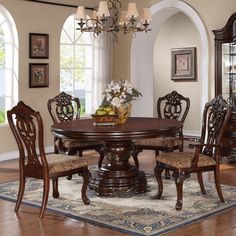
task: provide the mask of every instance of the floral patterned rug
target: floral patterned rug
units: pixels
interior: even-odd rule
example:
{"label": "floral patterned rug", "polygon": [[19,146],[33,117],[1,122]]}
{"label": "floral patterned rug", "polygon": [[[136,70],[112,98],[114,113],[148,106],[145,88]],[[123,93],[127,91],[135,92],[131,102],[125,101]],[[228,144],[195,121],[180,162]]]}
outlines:
{"label": "floral patterned rug", "polygon": [[[65,178],[60,178],[59,183],[60,199],[49,198],[48,209],[75,219],[106,227],[132,235],[158,235],[172,231],[178,228],[192,223],[236,206],[236,187],[226,186],[222,186],[223,191],[226,203],[221,203],[216,192],[214,183],[205,182],[205,187],[208,194],[202,195],[197,182],[189,179],[184,182],[184,194],[183,211],[175,211],[176,192],[174,180],[164,180],[164,188],[162,200],[152,199],[157,190],[157,184],[152,174],[147,174],[149,190],[147,193],[138,195],[132,197],[116,198],[102,198],[98,197],[90,190],[87,192],[91,200],[91,205],[84,205],[80,197],[80,189],[82,181],[80,177],[73,176],[73,180],[69,181]],[[26,185],[26,189],[23,201],[27,204],[34,206],[40,206],[42,197],[42,181],[32,179],[28,179]],[[18,181],[14,181],[0,184],[0,198],[8,200],[15,200],[17,195],[18,185]]]}

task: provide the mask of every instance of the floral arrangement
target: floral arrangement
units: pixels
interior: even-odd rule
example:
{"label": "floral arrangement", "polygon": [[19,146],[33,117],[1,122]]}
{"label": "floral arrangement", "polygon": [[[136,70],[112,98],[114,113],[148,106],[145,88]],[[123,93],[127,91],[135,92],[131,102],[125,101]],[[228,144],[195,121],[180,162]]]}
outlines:
{"label": "floral arrangement", "polygon": [[104,99],[102,103],[102,106],[110,106],[119,107],[123,104],[127,103],[133,100],[135,100],[135,98],[142,96],[142,94],[134,88],[132,86],[130,82],[126,80],[112,80],[107,86],[104,93]]}

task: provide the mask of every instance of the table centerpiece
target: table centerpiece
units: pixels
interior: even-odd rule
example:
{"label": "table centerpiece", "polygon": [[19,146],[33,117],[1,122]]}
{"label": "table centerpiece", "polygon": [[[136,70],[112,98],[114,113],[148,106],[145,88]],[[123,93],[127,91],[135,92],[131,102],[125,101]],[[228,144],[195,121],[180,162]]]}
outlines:
{"label": "table centerpiece", "polygon": [[142,96],[142,94],[132,86],[130,82],[126,80],[113,80],[108,84],[104,92],[104,98],[101,106],[104,107],[112,107],[117,117],[116,123],[119,124],[124,124],[127,120],[131,112],[131,108],[132,106],[131,101],[136,99],[138,97]]}

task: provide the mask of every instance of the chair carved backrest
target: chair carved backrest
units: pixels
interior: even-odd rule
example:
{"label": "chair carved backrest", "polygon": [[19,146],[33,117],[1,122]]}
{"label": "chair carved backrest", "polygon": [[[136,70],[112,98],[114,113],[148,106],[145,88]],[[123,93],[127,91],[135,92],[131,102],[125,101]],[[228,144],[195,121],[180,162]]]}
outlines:
{"label": "chair carved backrest", "polygon": [[[47,165],[44,149],[43,136],[43,124],[42,119],[39,113],[35,111],[31,108],[20,101],[17,105],[7,112],[7,116],[10,127],[13,133],[19,149],[21,167],[26,166],[42,167],[42,165]],[[37,146],[39,149],[39,155],[41,159],[39,161],[37,153],[36,148]]]}
{"label": "chair carved backrest", "polygon": [[215,145],[219,145],[225,129],[228,122],[231,111],[229,106],[225,100],[220,96],[219,96],[215,98],[210,102],[205,105],[203,113],[202,128],[200,143],[210,144],[209,146],[205,146],[199,151],[202,153],[211,156],[213,156],[214,159],[217,154],[217,149],[212,146],[212,144]]}
{"label": "chair carved backrest", "polygon": [[[177,92],[176,91],[172,91],[172,92],[162,97],[159,97],[158,101],[157,102],[157,110],[158,116],[159,118],[170,119],[175,119],[181,121],[183,124],[189,111],[190,105],[190,99],[183,96]],[[180,132],[180,136],[182,136],[182,129]]]}
{"label": "chair carved backrest", "polygon": [[48,100],[47,107],[48,105],[48,110],[51,116],[54,123],[65,122],[74,119],[79,119],[80,113],[80,103],[79,98],[72,97],[71,95],[64,93],[66,92],[61,92],[60,94],[53,98]]}
{"label": "chair carved backrest", "polygon": [[183,96],[177,92],[176,91],[172,91],[172,92],[162,97],[159,97],[157,104],[157,110],[159,119],[160,118],[172,119],[176,119],[184,123],[186,117],[190,107],[190,99]]}

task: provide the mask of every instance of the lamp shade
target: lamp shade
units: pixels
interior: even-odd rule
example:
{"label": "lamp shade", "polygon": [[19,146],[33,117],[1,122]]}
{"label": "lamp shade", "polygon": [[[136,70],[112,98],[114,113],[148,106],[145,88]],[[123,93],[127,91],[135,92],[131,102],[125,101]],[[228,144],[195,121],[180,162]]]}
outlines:
{"label": "lamp shade", "polygon": [[95,20],[98,18],[97,13],[97,11],[95,9],[92,14],[92,19],[96,19]]}
{"label": "lamp shade", "polygon": [[83,6],[78,6],[76,14],[76,19],[78,20],[82,20],[80,19],[86,20],[87,16],[86,18],[85,9],[85,7]]}
{"label": "lamp shade", "polygon": [[108,7],[107,1],[100,1],[99,4],[99,6],[97,14],[98,17],[104,17],[102,16],[109,17],[110,15],[110,13]]}
{"label": "lamp shade", "polygon": [[123,25],[128,22],[126,15],[127,17],[127,11],[121,11],[121,13],[119,25]]}
{"label": "lamp shade", "polygon": [[143,8],[141,19],[142,22],[146,22],[145,21],[148,23],[151,21],[151,17],[150,10],[149,8]]}
{"label": "lamp shade", "polygon": [[138,10],[137,11],[136,3],[128,3],[128,6],[127,15],[126,15],[129,20],[133,15],[134,18],[138,18],[139,17]]}

